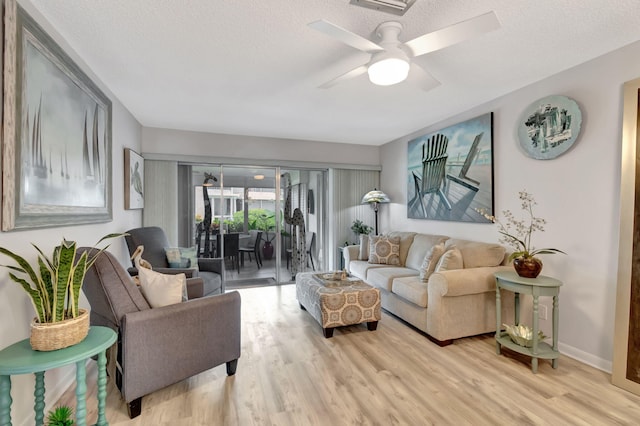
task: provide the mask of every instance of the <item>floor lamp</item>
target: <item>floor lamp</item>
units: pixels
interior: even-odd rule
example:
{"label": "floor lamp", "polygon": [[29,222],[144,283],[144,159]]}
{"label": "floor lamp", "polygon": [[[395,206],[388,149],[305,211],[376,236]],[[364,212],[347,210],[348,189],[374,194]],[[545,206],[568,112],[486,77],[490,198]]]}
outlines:
{"label": "floor lamp", "polygon": [[373,207],[375,214],[375,234],[378,235],[378,214],[379,204],[385,203],[389,203],[390,201],[389,197],[383,192],[374,188],[374,190],[369,192],[363,196],[361,204],[369,204]]}

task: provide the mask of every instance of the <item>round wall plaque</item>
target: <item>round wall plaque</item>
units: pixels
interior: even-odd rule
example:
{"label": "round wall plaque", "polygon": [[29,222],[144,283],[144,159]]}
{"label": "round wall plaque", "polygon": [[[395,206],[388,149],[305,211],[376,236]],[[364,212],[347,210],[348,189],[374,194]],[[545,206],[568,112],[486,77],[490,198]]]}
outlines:
{"label": "round wall plaque", "polygon": [[527,155],[535,159],[545,160],[555,158],[565,153],[575,142],[581,130],[582,115],[578,105],[574,100],[565,96],[553,95],[538,100],[527,107],[523,112],[518,123],[518,136],[520,144]]}

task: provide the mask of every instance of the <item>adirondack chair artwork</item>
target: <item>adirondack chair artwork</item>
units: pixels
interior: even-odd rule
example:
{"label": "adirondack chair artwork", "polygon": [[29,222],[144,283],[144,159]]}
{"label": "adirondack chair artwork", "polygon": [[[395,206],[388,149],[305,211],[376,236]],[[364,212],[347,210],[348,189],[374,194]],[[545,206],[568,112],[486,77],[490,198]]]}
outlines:
{"label": "adirondack chair artwork", "polygon": [[411,140],[408,144],[407,214],[408,218],[476,222],[486,222],[486,218],[477,213],[476,209],[493,212],[492,112],[472,119]]}
{"label": "adirondack chair artwork", "polygon": [[420,203],[423,213],[426,214],[424,203],[424,197],[429,194],[437,194],[450,211],[452,207],[443,190],[446,185],[445,174],[445,170],[448,153],[447,155],[448,138],[441,134],[436,134],[422,145],[422,173],[420,178],[413,171],[416,197]]}

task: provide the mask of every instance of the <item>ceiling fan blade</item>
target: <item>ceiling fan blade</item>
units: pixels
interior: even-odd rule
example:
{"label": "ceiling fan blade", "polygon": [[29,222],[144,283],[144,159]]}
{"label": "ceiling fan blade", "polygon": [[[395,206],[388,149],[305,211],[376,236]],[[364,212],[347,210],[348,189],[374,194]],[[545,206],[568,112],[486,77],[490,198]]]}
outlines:
{"label": "ceiling fan blade", "polygon": [[476,17],[418,37],[405,43],[405,46],[409,48],[413,56],[418,56],[438,50],[461,42],[471,38],[500,28],[500,23],[495,13],[492,11]]}
{"label": "ceiling fan blade", "polygon": [[368,67],[366,64],[356,68],[329,81],[323,84],[319,87],[324,89],[329,88],[337,84],[342,82],[359,76],[367,72]]}
{"label": "ceiling fan blade", "polygon": [[320,20],[309,23],[308,26],[327,35],[337,39],[346,44],[359,50],[370,53],[384,50],[382,47],[363,37],[325,20]]}
{"label": "ceiling fan blade", "polygon": [[419,65],[414,62],[412,64],[411,73],[414,74],[421,88],[425,91],[429,91],[435,88],[441,84],[438,80],[433,77],[426,69]]}

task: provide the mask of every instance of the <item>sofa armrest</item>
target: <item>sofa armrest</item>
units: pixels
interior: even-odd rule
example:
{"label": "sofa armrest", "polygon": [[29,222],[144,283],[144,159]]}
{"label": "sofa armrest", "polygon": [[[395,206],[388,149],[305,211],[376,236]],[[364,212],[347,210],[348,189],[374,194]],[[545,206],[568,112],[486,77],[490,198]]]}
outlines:
{"label": "sofa armrest", "polygon": [[344,246],[343,251],[344,264],[347,270],[347,272],[351,272],[350,271],[349,265],[352,260],[358,260],[359,254],[359,250],[360,246],[358,245],[353,245],[349,246]]}
{"label": "sofa armrest", "polygon": [[201,271],[214,272],[224,276],[224,263],[222,258],[198,258],[198,266]]}
{"label": "sofa armrest", "polygon": [[508,270],[512,270],[513,266],[498,266],[494,267],[482,267],[463,269],[445,271],[433,273],[429,278],[428,283],[428,296],[430,301],[434,297],[457,296],[495,291],[496,286],[494,273],[499,271]]}
{"label": "sofa armrest", "polygon": [[240,358],[241,338],[241,302],[239,293],[234,291],[228,293],[194,300],[163,307],[128,313],[122,318],[121,325],[123,375],[122,380],[122,396],[127,402],[226,362]]}
{"label": "sofa armrest", "polygon": [[199,277],[188,278],[186,283],[187,287],[188,300],[199,298],[204,296],[204,280]]}

